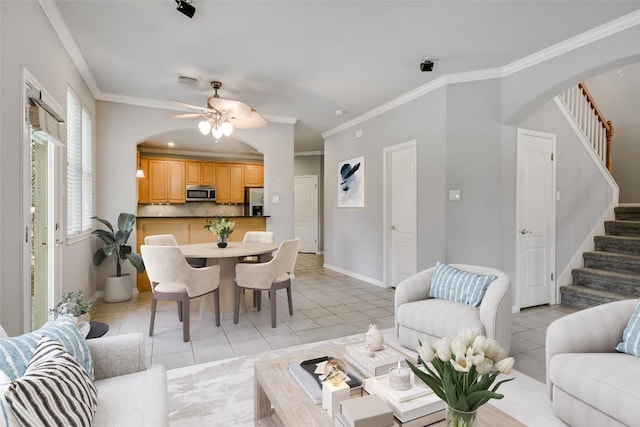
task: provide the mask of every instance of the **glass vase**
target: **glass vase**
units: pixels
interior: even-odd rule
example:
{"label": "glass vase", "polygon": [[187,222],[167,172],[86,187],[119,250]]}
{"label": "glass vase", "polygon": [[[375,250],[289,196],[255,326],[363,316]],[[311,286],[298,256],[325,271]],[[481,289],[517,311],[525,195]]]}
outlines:
{"label": "glass vase", "polygon": [[220,248],[225,248],[227,245],[227,236],[224,236],[218,235],[217,242],[217,246]]}
{"label": "glass vase", "polygon": [[470,427],[474,426],[476,418],[477,411],[469,411],[471,412],[461,411],[457,410],[447,405],[446,418],[446,427]]}

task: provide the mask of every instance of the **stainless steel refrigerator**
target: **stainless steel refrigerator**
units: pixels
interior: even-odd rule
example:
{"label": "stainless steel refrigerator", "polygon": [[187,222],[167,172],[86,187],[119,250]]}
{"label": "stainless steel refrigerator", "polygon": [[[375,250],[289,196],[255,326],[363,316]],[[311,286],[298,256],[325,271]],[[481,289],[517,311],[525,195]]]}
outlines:
{"label": "stainless steel refrigerator", "polygon": [[264,188],[245,188],[245,210],[244,214],[248,216],[260,216],[264,215]]}

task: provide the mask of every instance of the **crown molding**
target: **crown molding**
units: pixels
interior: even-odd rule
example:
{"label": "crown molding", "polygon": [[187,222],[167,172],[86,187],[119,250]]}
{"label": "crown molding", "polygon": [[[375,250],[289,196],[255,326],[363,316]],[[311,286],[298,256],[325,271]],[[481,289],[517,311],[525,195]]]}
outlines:
{"label": "crown molding", "polygon": [[569,52],[640,24],[640,10],[625,15],[544,49],[500,67],[469,72],[445,75],[435,79],[430,82],[361,115],[337,126],[321,134],[323,138],[336,134],[391,110],[435,90],[447,85],[505,77]]}
{"label": "crown molding", "polygon": [[221,153],[213,151],[207,152],[174,149],[154,148],[145,148],[141,147],[140,152],[144,154],[160,154],[170,156],[176,156],[176,155],[197,157],[212,158],[244,159],[251,160],[263,160],[263,154],[249,154],[227,153]]}
{"label": "crown molding", "polygon": [[297,156],[311,156],[322,155],[324,154],[323,151],[317,150],[315,151],[306,151],[296,152],[294,153],[294,157]]}

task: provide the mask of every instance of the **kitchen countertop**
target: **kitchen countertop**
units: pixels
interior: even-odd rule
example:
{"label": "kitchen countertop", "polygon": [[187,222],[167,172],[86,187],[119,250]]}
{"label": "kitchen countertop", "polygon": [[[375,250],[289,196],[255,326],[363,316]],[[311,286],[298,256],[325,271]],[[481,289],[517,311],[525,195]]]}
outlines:
{"label": "kitchen countertop", "polygon": [[[217,217],[214,215],[204,216],[196,216],[180,215],[176,216],[162,215],[156,215],[152,216],[138,216],[135,218],[142,219],[154,219],[163,218],[176,219],[199,218],[213,218]],[[242,215],[216,215],[222,217],[227,218],[270,218],[270,215],[254,216]]]}

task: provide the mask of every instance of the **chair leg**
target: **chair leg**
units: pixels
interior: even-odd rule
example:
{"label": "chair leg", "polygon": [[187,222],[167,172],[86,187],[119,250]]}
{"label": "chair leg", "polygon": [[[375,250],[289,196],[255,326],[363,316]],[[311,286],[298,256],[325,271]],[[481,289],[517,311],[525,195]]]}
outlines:
{"label": "chair leg", "polygon": [[183,308],[182,301],[177,301],[178,313],[178,317],[180,322],[184,321],[183,320]]}
{"label": "chair leg", "polygon": [[214,300],[215,320],[216,326],[219,327],[220,325],[220,305],[219,292],[219,288],[214,290]]}
{"label": "chair leg", "polygon": [[187,343],[190,339],[190,333],[189,329],[190,319],[190,300],[187,294],[181,303],[183,318],[183,341]]}
{"label": "chair leg", "polygon": [[154,296],[154,298],[152,298],[151,309],[151,315],[149,332],[149,336],[153,336],[153,334],[154,324],[156,311],[157,301]]}
{"label": "chair leg", "polygon": [[289,311],[290,315],[293,315],[292,302],[292,295],[291,288],[290,286],[286,288],[287,295]]}
{"label": "chair leg", "polygon": [[240,297],[241,289],[236,284],[234,287],[234,324],[237,324],[239,320],[239,311]]}
{"label": "chair leg", "polygon": [[275,291],[273,291],[273,295],[272,296],[272,291],[269,291],[270,304],[271,308],[271,320],[272,328],[276,328],[276,307],[277,299],[275,293]]}
{"label": "chair leg", "polygon": [[261,311],[261,301],[262,291],[260,290],[253,290],[255,296],[256,304],[256,309],[257,311]]}

